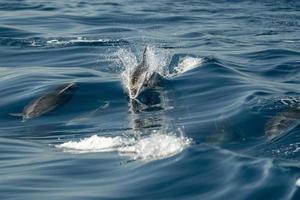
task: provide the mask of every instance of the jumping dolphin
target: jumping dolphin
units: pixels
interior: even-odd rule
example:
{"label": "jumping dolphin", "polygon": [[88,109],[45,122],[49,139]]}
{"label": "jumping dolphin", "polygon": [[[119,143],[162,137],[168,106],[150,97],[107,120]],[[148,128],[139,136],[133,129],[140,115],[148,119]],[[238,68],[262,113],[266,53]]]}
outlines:
{"label": "jumping dolphin", "polygon": [[55,109],[58,107],[63,105],[69,101],[72,97],[76,89],[76,84],[77,83],[74,82],[70,83],[62,84],[51,91],[45,94],[38,98],[33,100],[25,106],[22,112],[23,113],[10,113],[10,115],[15,116],[21,116],[23,120],[30,119],[38,117]]}
{"label": "jumping dolphin", "polygon": [[141,91],[143,87],[154,87],[155,85],[156,80],[157,80],[162,77],[159,73],[151,71],[150,69],[148,55],[149,47],[146,45],[143,52],[142,58],[140,64],[138,64],[130,74],[129,87],[129,95],[131,99],[133,99],[137,98]]}

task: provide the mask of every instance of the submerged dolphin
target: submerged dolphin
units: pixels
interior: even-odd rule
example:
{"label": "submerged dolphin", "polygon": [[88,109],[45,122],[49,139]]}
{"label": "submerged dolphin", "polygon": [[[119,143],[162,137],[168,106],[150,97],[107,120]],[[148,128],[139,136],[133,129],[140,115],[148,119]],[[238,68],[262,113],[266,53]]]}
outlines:
{"label": "submerged dolphin", "polygon": [[21,116],[23,120],[35,118],[47,113],[68,102],[72,97],[76,89],[76,82],[71,82],[73,83],[69,83],[61,85],[57,87],[51,91],[45,94],[38,98],[33,100],[25,106],[22,112],[23,113],[10,113],[10,115],[15,116]]}
{"label": "submerged dolphin", "polygon": [[300,121],[299,122],[300,116],[300,109],[298,108],[294,108],[282,113],[268,121],[265,127],[265,133],[269,140],[274,140],[272,139],[278,138],[287,134],[293,129],[297,126],[299,125]]}
{"label": "submerged dolphin", "polygon": [[154,87],[155,85],[156,80],[162,77],[159,73],[151,71],[150,69],[148,55],[149,47],[146,45],[144,50],[143,53],[141,62],[134,69],[130,74],[129,85],[129,95],[131,99],[133,99],[137,98],[141,91],[144,86],[149,88],[150,87]]}

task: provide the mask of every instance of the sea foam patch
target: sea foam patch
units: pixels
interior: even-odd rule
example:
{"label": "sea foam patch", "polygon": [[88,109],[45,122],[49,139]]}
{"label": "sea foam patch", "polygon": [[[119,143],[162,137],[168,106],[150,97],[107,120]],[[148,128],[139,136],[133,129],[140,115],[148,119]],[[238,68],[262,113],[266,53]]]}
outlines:
{"label": "sea foam patch", "polygon": [[148,137],[139,140],[133,145],[131,145],[124,147],[119,148],[118,150],[121,154],[130,156],[131,158],[135,160],[139,159],[144,160],[156,160],[173,156],[181,152],[187,147],[190,145],[191,141],[190,139],[184,137],[180,137],[173,135],[169,135],[157,133],[154,133]]}
{"label": "sea foam patch", "polygon": [[135,140],[133,139],[123,137],[119,136],[113,137],[108,137],[93,135],[93,136],[86,138],[82,139],[79,141],[69,141],[55,146],[58,148],[62,149],[66,152],[78,153],[99,152],[117,151],[119,147],[129,145],[135,142]]}
{"label": "sea foam patch", "polygon": [[151,135],[139,139],[131,138],[123,136],[107,137],[94,135],[90,137],[82,139],[79,141],[70,141],[54,146],[66,152],[75,153],[102,152],[109,152],[114,151],[119,152],[119,154],[123,156],[127,156],[134,160],[142,160],[147,161],[156,160],[169,157],[177,154],[181,152],[191,144],[191,139],[181,136],[170,134],[162,134],[155,131]]}
{"label": "sea foam patch", "polygon": [[198,67],[202,64],[204,59],[202,58],[196,57],[192,57],[188,56],[181,59],[181,60],[178,65],[174,68],[177,74],[185,73],[186,72]]}
{"label": "sea foam patch", "polygon": [[296,182],[296,186],[299,187],[300,187],[300,178],[298,178]]}
{"label": "sea foam patch", "polygon": [[103,42],[107,42],[110,40],[106,39],[107,40],[103,39],[89,39],[82,37],[76,37],[78,38],[64,39],[52,39],[47,41],[46,43],[49,45],[64,45],[78,43],[92,43]]}

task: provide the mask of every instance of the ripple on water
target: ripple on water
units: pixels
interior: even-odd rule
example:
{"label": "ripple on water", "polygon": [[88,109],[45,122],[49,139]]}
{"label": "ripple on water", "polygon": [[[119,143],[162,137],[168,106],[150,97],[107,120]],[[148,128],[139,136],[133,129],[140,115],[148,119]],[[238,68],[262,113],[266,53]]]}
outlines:
{"label": "ripple on water", "polygon": [[[286,117],[285,111],[299,106],[299,1],[250,1],[246,0],[226,1],[176,1],[172,0],[139,2],[135,0],[111,1],[93,1],[83,0],[61,1],[31,0],[1,0],[0,5],[0,153],[0,196],[4,199],[165,199],[300,199],[299,180],[299,126],[282,127],[287,134],[272,140],[266,139],[264,127],[272,117]],[[18,118],[10,117],[8,113],[21,111],[28,102],[53,86],[73,80],[79,83],[79,88],[71,101],[59,110],[31,121],[23,122]],[[121,72],[136,66],[140,59],[145,43],[150,45],[151,70],[160,72],[165,78],[158,87],[142,92],[140,98],[141,104],[130,102],[122,81]],[[184,127],[184,136],[174,131],[177,127]],[[104,102],[109,102],[109,106],[101,111]],[[164,126],[169,126],[168,132],[163,130]]]}

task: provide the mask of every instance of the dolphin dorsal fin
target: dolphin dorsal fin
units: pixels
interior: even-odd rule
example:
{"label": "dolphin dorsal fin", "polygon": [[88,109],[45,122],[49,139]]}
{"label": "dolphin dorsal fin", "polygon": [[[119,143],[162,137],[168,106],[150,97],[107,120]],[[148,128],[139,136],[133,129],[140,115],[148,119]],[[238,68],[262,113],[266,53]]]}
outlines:
{"label": "dolphin dorsal fin", "polygon": [[142,62],[141,60],[142,65],[143,65],[147,64],[148,60],[147,62],[147,57],[148,45],[145,45],[145,46],[142,57]]}
{"label": "dolphin dorsal fin", "polygon": [[60,91],[59,90],[59,94],[61,94],[71,87],[74,86],[75,82],[72,82],[69,84],[64,88]]}

